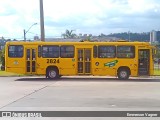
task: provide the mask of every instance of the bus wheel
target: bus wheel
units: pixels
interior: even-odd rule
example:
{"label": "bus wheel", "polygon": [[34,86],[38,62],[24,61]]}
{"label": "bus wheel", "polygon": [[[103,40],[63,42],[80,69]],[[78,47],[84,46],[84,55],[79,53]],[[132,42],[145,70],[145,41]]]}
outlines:
{"label": "bus wheel", "polygon": [[51,68],[47,70],[47,75],[49,79],[53,79],[58,78],[59,74],[58,70],[54,68],[51,69]]}
{"label": "bus wheel", "polygon": [[127,69],[120,69],[118,72],[118,78],[122,80],[128,79],[129,77],[129,73]]}

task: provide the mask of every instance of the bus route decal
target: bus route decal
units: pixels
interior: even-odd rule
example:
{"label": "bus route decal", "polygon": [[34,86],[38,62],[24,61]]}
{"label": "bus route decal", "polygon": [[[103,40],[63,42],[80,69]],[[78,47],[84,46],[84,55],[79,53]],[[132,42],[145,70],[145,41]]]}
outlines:
{"label": "bus route decal", "polygon": [[104,66],[112,67],[116,65],[118,62],[118,60],[115,60],[110,62],[104,63]]}

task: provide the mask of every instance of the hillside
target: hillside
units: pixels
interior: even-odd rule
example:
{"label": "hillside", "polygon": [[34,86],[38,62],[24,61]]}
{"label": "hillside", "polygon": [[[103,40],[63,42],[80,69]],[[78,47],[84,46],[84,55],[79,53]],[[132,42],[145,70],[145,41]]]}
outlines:
{"label": "hillside", "polygon": [[[125,33],[115,33],[107,35],[109,37],[115,37],[126,40],[135,41],[145,41],[149,42],[150,38],[150,33],[149,32],[137,33],[133,33],[129,32],[131,33],[123,32]],[[157,39],[160,43],[160,31],[157,31]]]}

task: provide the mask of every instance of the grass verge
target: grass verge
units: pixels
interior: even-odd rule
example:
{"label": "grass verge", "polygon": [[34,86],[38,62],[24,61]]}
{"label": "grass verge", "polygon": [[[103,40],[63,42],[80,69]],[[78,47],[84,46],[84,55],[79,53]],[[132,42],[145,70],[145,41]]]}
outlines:
{"label": "grass verge", "polygon": [[9,72],[1,71],[0,69],[0,76],[24,76],[21,74],[11,73]]}
{"label": "grass verge", "polygon": [[154,75],[160,76],[160,70],[154,70]]}

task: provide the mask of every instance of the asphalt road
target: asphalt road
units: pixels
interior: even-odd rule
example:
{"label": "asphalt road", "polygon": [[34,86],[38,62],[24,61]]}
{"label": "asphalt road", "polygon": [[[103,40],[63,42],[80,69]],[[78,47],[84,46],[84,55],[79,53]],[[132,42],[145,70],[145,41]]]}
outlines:
{"label": "asphalt road", "polygon": [[75,111],[73,110],[82,111],[86,110],[91,111],[111,111],[124,110],[122,111],[143,110],[147,111],[156,110],[160,110],[160,77],[154,78],[132,78],[128,80],[119,80],[114,78],[96,77],[85,77],[63,77],[58,80],[48,80],[42,77],[0,77],[0,111],[8,110],[10,111],[33,110],[31,111],[37,110],[44,111],[42,110],[49,111]]}

